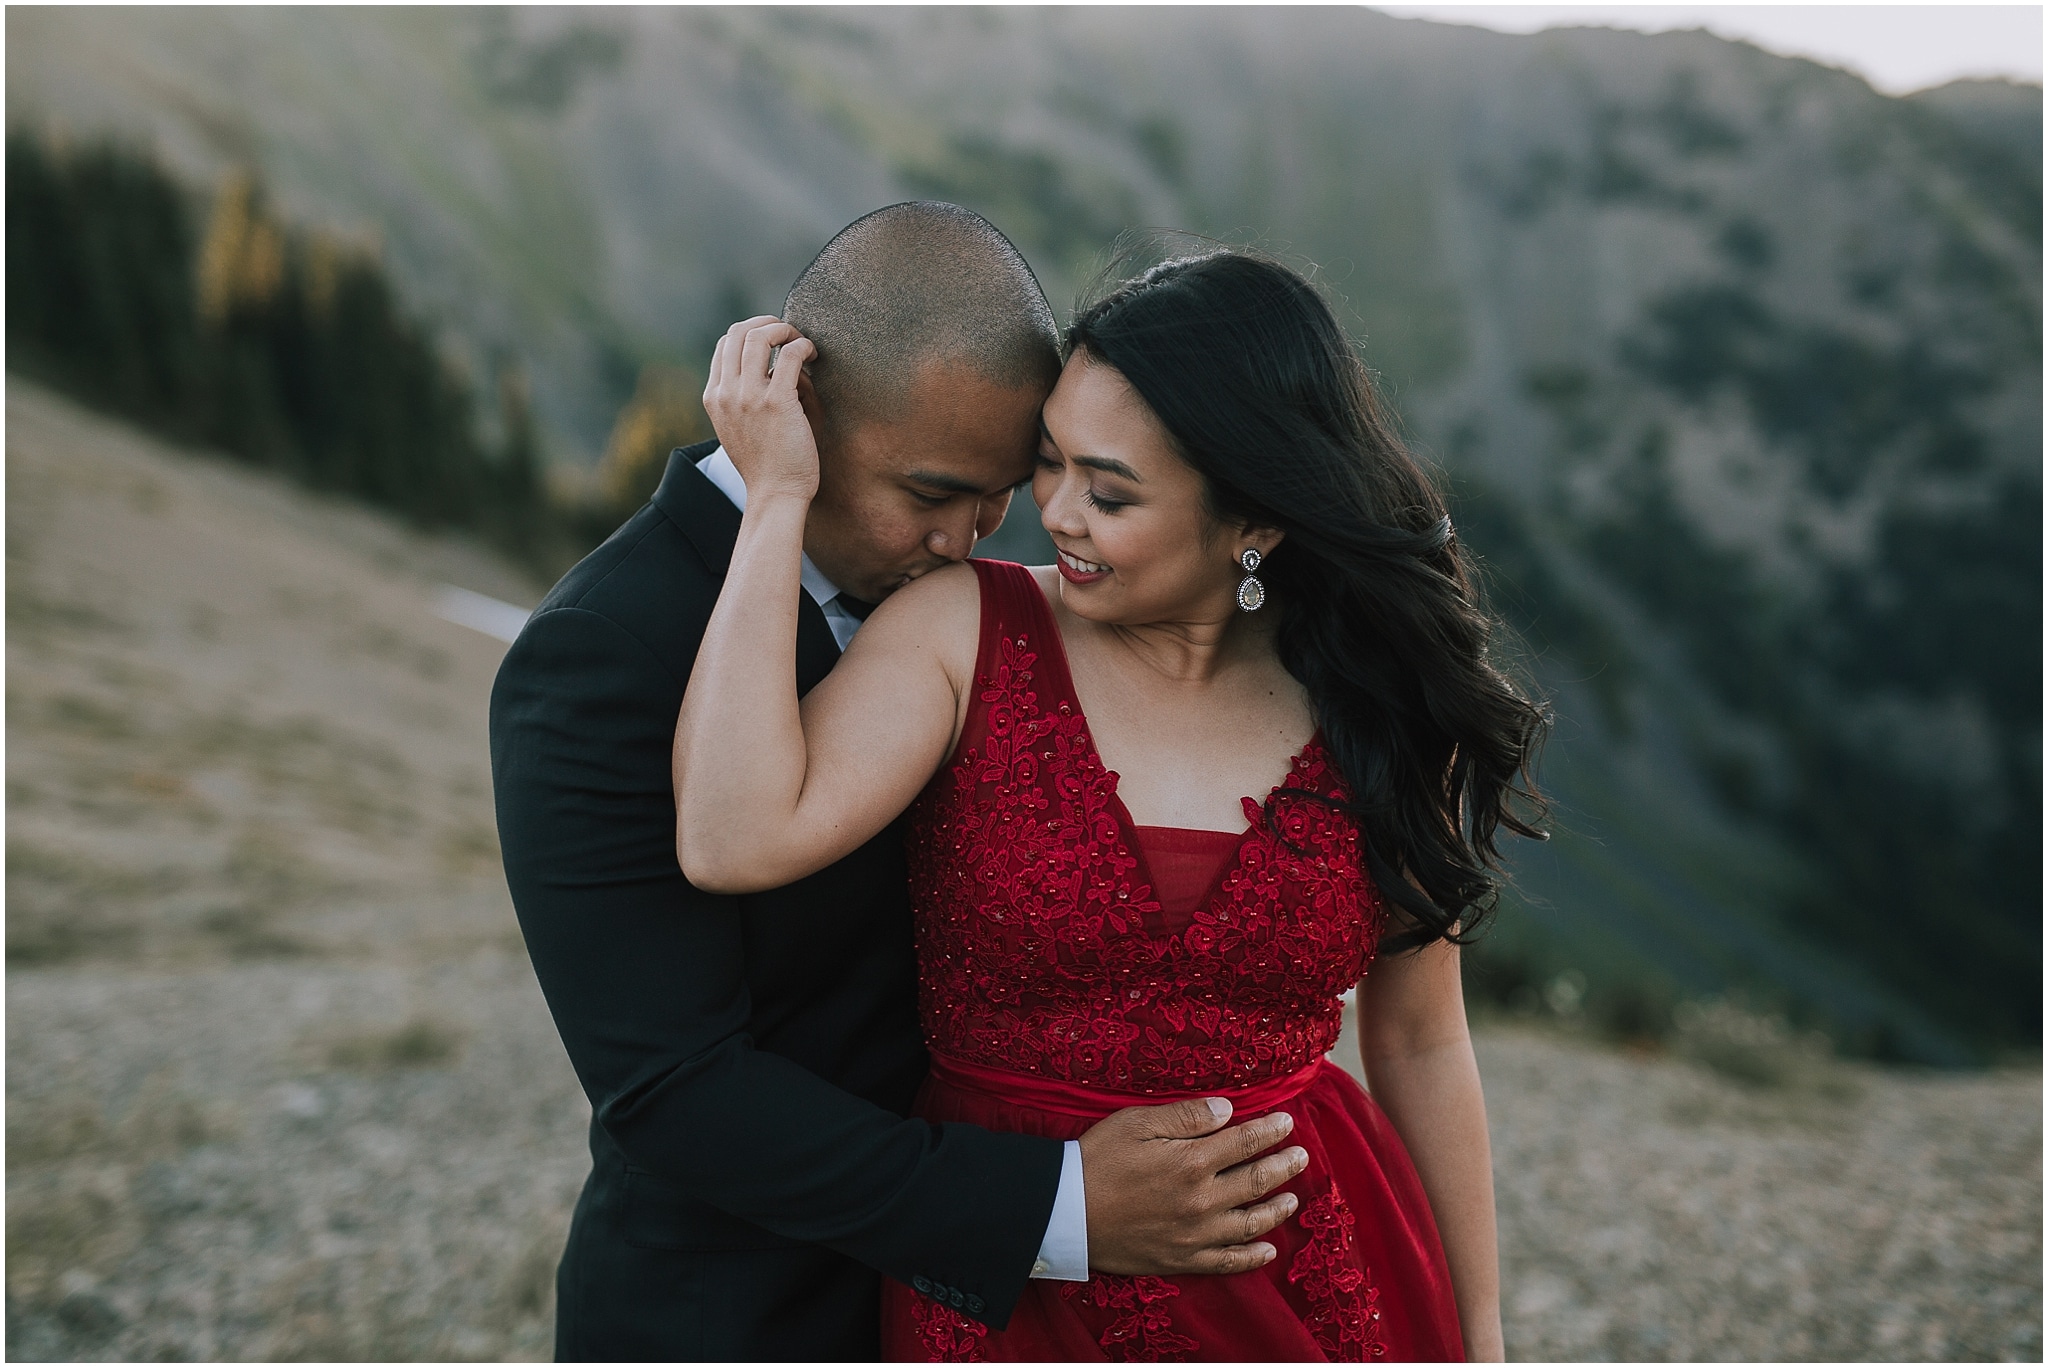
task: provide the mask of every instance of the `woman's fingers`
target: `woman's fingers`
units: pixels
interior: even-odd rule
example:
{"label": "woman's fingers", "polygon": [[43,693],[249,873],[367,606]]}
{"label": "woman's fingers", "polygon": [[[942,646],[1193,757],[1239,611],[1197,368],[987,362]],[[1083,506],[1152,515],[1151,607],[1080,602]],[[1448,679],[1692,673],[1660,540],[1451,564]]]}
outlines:
{"label": "woman's fingers", "polygon": [[729,386],[739,377],[742,369],[742,353],[745,339],[753,329],[770,320],[769,316],[756,316],[733,324],[728,329],[722,340],[721,371],[717,377],[721,384]]}
{"label": "woman's fingers", "polygon": [[775,349],[802,336],[794,327],[775,318],[763,321],[757,320],[744,336],[739,370],[741,378],[750,387],[766,384],[770,376]]}
{"label": "woman's fingers", "polygon": [[707,391],[729,384],[739,374],[744,343],[750,332],[763,325],[780,321],[769,315],[760,315],[736,322],[721,336],[715,349],[707,384]]}
{"label": "woman's fingers", "polygon": [[[717,436],[751,492],[783,491],[809,498],[817,490],[818,470],[815,440],[800,397],[799,383],[804,363],[815,353],[815,346],[791,325],[773,317],[759,316],[730,326],[713,351],[713,376],[705,390],[705,409]],[[789,361],[785,366],[777,361],[777,348]]]}
{"label": "woman's fingers", "polygon": [[714,404],[720,392],[720,379],[724,369],[724,360],[727,349],[727,337],[722,333],[715,344],[713,355],[707,369],[707,381],[702,398],[708,412]]}
{"label": "woman's fingers", "polygon": [[794,397],[804,365],[815,355],[816,347],[810,340],[799,335],[780,345],[780,350],[774,362],[769,382],[771,391]]}
{"label": "woman's fingers", "polygon": [[[760,402],[780,403],[795,389],[803,366],[815,353],[815,345],[805,339],[791,324],[764,314],[732,324],[715,345],[703,398],[706,410],[716,423],[721,416],[733,417]],[[778,349],[799,345],[792,365],[785,370],[777,364]]]}

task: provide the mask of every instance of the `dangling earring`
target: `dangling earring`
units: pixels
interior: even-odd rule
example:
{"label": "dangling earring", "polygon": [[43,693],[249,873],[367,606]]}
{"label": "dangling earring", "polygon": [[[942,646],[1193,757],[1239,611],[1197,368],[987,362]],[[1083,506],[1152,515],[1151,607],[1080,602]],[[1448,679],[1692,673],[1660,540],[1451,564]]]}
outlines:
{"label": "dangling earring", "polygon": [[1240,562],[1245,572],[1245,577],[1237,587],[1236,600],[1238,607],[1244,612],[1254,612],[1261,608],[1266,599],[1265,587],[1255,574],[1263,559],[1261,553],[1255,548],[1247,548],[1241,555]]}

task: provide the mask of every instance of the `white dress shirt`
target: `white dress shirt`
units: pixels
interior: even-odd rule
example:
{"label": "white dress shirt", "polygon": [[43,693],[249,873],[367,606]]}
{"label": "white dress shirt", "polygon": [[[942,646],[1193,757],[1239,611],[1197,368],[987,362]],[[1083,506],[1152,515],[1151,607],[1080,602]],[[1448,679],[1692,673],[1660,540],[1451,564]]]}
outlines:
{"label": "white dress shirt", "polygon": [[[1088,1281],[1086,1210],[1079,1141],[1065,1141],[1061,1173],[1051,1216],[1030,1276],[1048,1280]],[[840,591],[805,554],[801,562],[801,582],[806,593],[822,610],[840,649],[844,651],[863,621],[839,602]],[[698,462],[698,469],[744,513],[747,500],[745,482],[722,446]]]}
{"label": "white dress shirt", "polygon": [[[838,601],[840,590],[818,568],[806,553],[801,560],[801,582],[807,594],[822,609],[840,650],[844,651],[862,621]],[[712,453],[698,462],[698,469],[744,513],[748,497],[743,478],[721,445]]]}

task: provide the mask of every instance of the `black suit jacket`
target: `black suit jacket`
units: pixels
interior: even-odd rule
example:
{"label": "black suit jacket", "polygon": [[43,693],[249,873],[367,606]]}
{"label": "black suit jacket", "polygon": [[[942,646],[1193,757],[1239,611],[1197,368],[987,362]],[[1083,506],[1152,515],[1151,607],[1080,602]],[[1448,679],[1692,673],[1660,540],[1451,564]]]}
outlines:
{"label": "black suit jacket", "polygon": [[[509,886],[538,978],[593,1109],[592,1164],[558,1274],[557,1355],[566,1359],[876,1358],[880,1275],[928,1282],[965,1312],[1000,1329],[1021,1293],[1050,1216],[1063,1153],[1058,1141],[902,1119],[927,1068],[914,1006],[914,970],[900,824],[813,877],[765,894],[723,897],[692,888],[676,865],[670,755],[675,716],[737,535],[740,513],[694,466],[712,444],[676,451],[652,500],[553,588],[505,657],[491,699],[491,739],[498,822]],[[821,610],[805,598],[799,627],[798,685],[807,691],[839,654]]]}

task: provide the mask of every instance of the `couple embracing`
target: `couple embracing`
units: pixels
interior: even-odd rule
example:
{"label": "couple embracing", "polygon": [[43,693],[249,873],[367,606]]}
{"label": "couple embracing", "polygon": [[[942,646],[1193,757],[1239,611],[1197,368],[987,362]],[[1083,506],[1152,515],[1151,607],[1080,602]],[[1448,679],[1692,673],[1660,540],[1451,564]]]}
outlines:
{"label": "couple embracing", "polygon": [[[1252,254],[1222,250],[1166,261],[1085,306],[1063,338],[1024,259],[985,219],[945,204],[885,208],[844,229],[795,282],[781,316],[737,323],[718,343],[705,398],[719,441],[676,452],[652,501],[553,589],[506,658],[492,701],[493,762],[507,875],[540,982],[594,1110],[588,1178],[558,1275],[558,1355],[605,1359],[1446,1360],[1501,1355],[1492,1189],[1483,1103],[1460,998],[1457,941],[1491,900],[1497,831],[1512,830],[1543,716],[1489,663],[1489,633],[1439,495],[1404,449],[1332,313],[1306,281]],[[1059,553],[1054,567],[967,559],[1025,484]],[[1353,987],[1371,1097],[1327,1058]]]}

